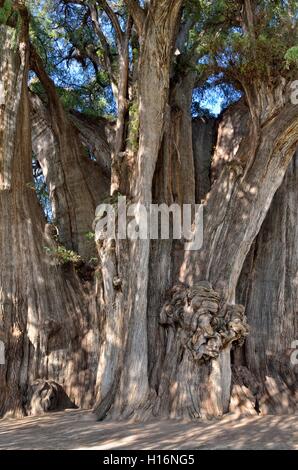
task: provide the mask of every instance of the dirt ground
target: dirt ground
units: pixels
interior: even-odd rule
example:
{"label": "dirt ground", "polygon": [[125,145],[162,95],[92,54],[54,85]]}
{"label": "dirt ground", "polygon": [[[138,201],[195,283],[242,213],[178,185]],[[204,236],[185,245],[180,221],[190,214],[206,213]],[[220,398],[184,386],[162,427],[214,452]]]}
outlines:
{"label": "dirt ground", "polygon": [[112,450],[118,449],[127,450],[141,449],[146,450],[155,449],[159,450],[196,449],[291,449],[298,450],[298,415],[286,416],[245,417],[227,416],[220,420],[205,422],[155,421],[143,424],[135,424],[124,422],[97,422],[95,417],[90,411],[71,410],[63,412],[52,413],[39,417],[29,417],[22,419],[8,419],[0,420],[0,449],[77,449]]}

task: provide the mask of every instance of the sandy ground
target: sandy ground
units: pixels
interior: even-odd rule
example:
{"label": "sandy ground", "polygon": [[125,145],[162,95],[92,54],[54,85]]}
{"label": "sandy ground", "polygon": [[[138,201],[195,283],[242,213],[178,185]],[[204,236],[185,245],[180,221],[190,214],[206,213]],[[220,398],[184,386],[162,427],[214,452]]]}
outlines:
{"label": "sandy ground", "polygon": [[97,422],[91,411],[71,410],[63,412],[54,413],[39,417],[28,417],[20,420],[12,419],[0,420],[0,449],[91,449],[99,450],[120,449],[125,450],[140,449],[147,450],[152,449],[165,450],[190,449],[293,449],[298,450],[298,416],[275,416],[240,418],[229,416],[217,421],[187,423],[179,421],[154,421],[143,424],[135,424],[124,422]]}

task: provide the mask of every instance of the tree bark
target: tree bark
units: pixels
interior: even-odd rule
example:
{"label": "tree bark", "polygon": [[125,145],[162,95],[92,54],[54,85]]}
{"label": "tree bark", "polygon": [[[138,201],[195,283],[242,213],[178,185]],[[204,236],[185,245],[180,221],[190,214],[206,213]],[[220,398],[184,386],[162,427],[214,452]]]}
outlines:
{"label": "tree bark", "polygon": [[[195,77],[194,71],[187,71],[172,78],[169,97],[169,105],[167,109],[166,125],[162,144],[158,158],[153,181],[153,203],[158,204],[179,204],[180,208],[184,204],[195,204],[195,162],[192,143],[193,135],[192,129],[191,108],[192,94]],[[161,369],[161,361],[164,354],[164,338],[159,327],[159,317],[162,306],[166,299],[166,293],[172,284],[181,261],[183,251],[181,241],[173,240],[170,235],[169,240],[152,240],[150,250],[150,270],[148,292],[148,345],[150,386],[155,390],[158,386]]]}
{"label": "tree bark", "polygon": [[[5,46],[0,61],[0,255],[4,268],[0,275],[0,336],[5,342],[5,365],[0,367],[0,414],[37,413],[69,406],[93,406],[99,419],[108,417],[145,419],[152,416],[190,418],[219,416],[231,409],[248,407],[251,413],[295,410],[297,372],[288,363],[291,343],[297,332],[295,287],[297,266],[295,217],[293,213],[296,203],[296,160],[288,167],[298,143],[298,109],[289,99],[289,85],[283,77],[269,86],[257,79],[244,84],[245,99],[225,114],[219,128],[212,167],[208,164],[208,152],[212,150],[215,124],[209,121],[203,129],[190,121],[190,107],[194,76],[191,72],[177,82],[172,77],[173,47],[183,0],[153,0],[143,8],[133,0],[127,2],[130,14],[125,37],[113,12],[109,12],[122,52],[118,92],[119,116],[116,124],[111,170],[105,139],[91,138],[95,125],[75,113],[68,115],[63,108],[56,91],[34,50],[29,50],[27,10],[17,2],[22,28],[15,48],[11,27],[0,25],[0,38]],[[128,203],[137,203],[135,217],[140,219],[140,204],[148,207],[151,202],[190,204],[204,200],[204,241],[201,251],[184,252],[181,244],[172,240],[106,240],[98,242],[99,263],[95,291],[93,283],[80,279],[70,263],[62,268],[44,249],[55,250],[55,243],[48,231],[32,185],[30,110],[33,116],[33,145],[48,183],[61,241],[85,257],[91,256],[85,235],[90,231],[95,207],[100,202],[107,177],[111,179],[110,202],[114,203],[118,190],[128,197]],[[140,46],[136,87],[138,100],[138,150],[134,152],[127,140],[129,36],[133,18]],[[27,85],[29,60],[48,94],[47,106],[34,96],[30,103]],[[97,162],[89,161],[83,150],[90,138],[94,144]],[[273,271],[281,280],[276,289],[264,282]],[[246,313],[253,333],[266,328],[266,334],[247,337],[249,330]],[[233,347],[242,345],[246,345],[237,353]],[[198,127],[199,138],[191,131]],[[268,244],[268,232],[274,235]],[[196,153],[205,146],[198,159]]]}
{"label": "tree bark", "polygon": [[246,312],[250,328],[250,334],[246,340],[242,356],[235,356],[235,370],[242,366],[248,369],[258,387],[250,391],[258,402],[258,410],[263,414],[293,413],[296,409],[298,392],[297,387],[297,366],[291,363],[292,344],[297,338],[297,308],[296,283],[298,261],[297,256],[297,200],[298,196],[297,187],[297,169],[298,157],[296,153],[287,171],[282,184],[275,196],[259,234],[253,244],[245,262],[237,288],[237,297],[241,303],[246,304]]}
{"label": "tree bark", "polygon": [[0,328],[5,342],[5,365],[0,365],[0,414],[22,415],[29,410],[30,388],[36,379],[57,381],[76,405],[91,407],[93,400],[94,378],[97,366],[98,319],[95,305],[91,302],[88,285],[82,286],[71,267],[65,267],[64,271],[46,254],[44,248],[53,246],[53,242],[45,232],[45,222],[34,191],[29,187],[32,183],[32,159],[30,117],[30,107],[27,87],[29,63],[28,18],[26,9],[20,7],[17,12],[21,17],[21,30],[15,44],[15,30],[5,25],[0,26],[2,48],[0,60],[1,99],[0,118],[0,254],[2,267],[0,275]]}
{"label": "tree bark", "polygon": [[[104,340],[101,355],[102,360],[99,366],[98,384],[96,412],[99,418],[104,418],[112,405],[111,414],[115,416],[144,418],[151,408],[148,375],[147,296],[149,264],[150,240],[132,240],[128,244],[117,241],[114,253],[107,258],[111,243],[107,246],[102,255],[106,265],[111,267],[104,271],[104,283],[106,287],[106,302],[113,300],[117,310],[108,307],[106,317],[103,335]],[[135,202],[148,206],[152,200],[152,183],[156,164],[162,140],[164,129],[166,106],[168,99],[171,61],[174,36],[182,2],[178,0],[151,1],[147,13],[141,9],[144,22],[140,26],[140,15],[132,8],[131,13],[139,31],[140,52],[138,68],[139,129],[138,154],[132,157],[130,179],[126,185],[127,190],[126,194]],[[114,272],[121,280],[121,292],[116,292],[112,281]]]}
{"label": "tree bark", "polygon": [[193,120],[192,128],[193,140],[193,147],[195,171],[195,199],[196,203],[200,203],[210,191],[212,179],[211,170],[211,160],[216,142],[218,130],[218,123],[216,119],[203,117],[200,117]]}
{"label": "tree bark", "polygon": [[[104,182],[106,187],[109,183],[110,185],[111,175],[111,152],[115,131],[115,123],[104,118],[86,115],[76,111],[70,111],[70,118],[79,132],[79,137],[83,145],[94,157],[99,166],[103,176],[108,180]],[[106,191],[105,187],[102,188]]]}
{"label": "tree bark", "polygon": [[108,191],[108,181],[95,161],[91,161],[80,140],[78,131],[70,118],[64,110],[52,80],[48,77],[36,52],[32,48],[31,53],[31,66],[39,78],[47,94],[48,106],[44,106],[38,97],[32,95],[33,123],[33,143],[47,182],[49,189],[55,222],[58,228],[60,241],[67,249],[76,251],[87,261],[96,253],[94,244],[85,236],[92,231],[92,224],[94,219],[95,209],[102,200]]}
{"label": "tree bark", "polygon": [[[209,416],[220,415],[229,409],[231,380],[230,351],[231,344],[236,341],[242,342],[247,333],[246,319],[240,306],[234,305],[236,287],[243,264],[252,243],[259,231],[275,193],[280,185],[297,144],[298,110],[290,101],[288,93],[289,85],[282,80],[273,91],[269,90],[265,93],[262,85],[259,92],[255,89],[255,94],[258,98],[254,105],[260,119],[259,140],[249,149],[247,141],[249,135],[254,135],[255,123],[248,122],[252,127],[241,142],[233,160],[225,165],[220,175],[211,188],[205,207],[203,248],[196,252],[186,252],[180,272],[180,280],[184,285],[174,287],[170,297],[162,311],[161,318],[167,338],[167,348],[161,375],[162,379],[158,394],[158,404],[156,412],[176,416]],[[217,307],[213,305],[214,310],[206,307],[209,318],[207,325],[209,331],[207,335],[201,334],[207,328],[198,322],[205,317],[202,312],[203,298],[209,302],[218,295]],[[205,364],[200,362],[200,357],[205,346],[209,351],[209,361]],[[190,330],[191,318],[194,322],[194,330]],[[192,299],[198,297],[193,306]],[[199,351],[198,358],[193,351]],[[214,345],[214,339],[218,340],[218,344]],[[202,281],[210,281],[206,285]],[[200,374],[199,380],[196,373]]]}

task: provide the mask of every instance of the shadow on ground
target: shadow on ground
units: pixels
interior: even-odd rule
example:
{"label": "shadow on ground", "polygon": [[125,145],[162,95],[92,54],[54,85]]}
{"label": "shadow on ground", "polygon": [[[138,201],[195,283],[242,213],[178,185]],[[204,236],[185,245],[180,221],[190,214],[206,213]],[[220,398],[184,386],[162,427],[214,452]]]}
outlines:
{"label": "shadow on ground", "polygon": [[182,449],[292,449],[298,450],[298,431],[297,416],[274,416],[237,418],[233,416],[227,416],[220,420],[206,422],[156,421],[140,424],[121,422],[97,422],[91,411],[73,410],[44,415],[40,417],[28,417],[21,420],[8,419],[0,420],[0,449],[94,449],[98,450],[131,449],[157,449],[161,450]]}

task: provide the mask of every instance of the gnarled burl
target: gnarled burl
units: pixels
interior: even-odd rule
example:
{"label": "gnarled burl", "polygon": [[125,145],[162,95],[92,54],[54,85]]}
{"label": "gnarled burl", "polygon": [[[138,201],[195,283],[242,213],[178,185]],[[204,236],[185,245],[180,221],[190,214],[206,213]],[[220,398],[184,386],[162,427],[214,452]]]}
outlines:
{"label": "gnarled burl", "polygon": [[[225,303],[220,293],[214,290],[209,282],[201,281],[189,287],[185,284],[178,284],[171,289],[168,301],[163,306],[160,317],[160,322],[163,327],[166,338],[166,349],[160,381],[160,385],[157,391],[157,399],[154,408],[154,414],[164,413],[181,417],[207,417],[215,414],[220,415],[221,410],[226,407],[218,403],[214,406],[216,401],[212,395],[216,392],[216,383],[220,384],[220,366],[230,354],[230,348],[232,343],[242,344],[248,333],[248,326],[242,305],[231,305]],[[226,397],[222,396],[222,403],[226,402]]]}

